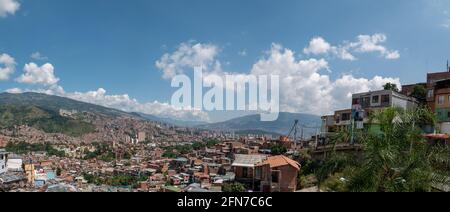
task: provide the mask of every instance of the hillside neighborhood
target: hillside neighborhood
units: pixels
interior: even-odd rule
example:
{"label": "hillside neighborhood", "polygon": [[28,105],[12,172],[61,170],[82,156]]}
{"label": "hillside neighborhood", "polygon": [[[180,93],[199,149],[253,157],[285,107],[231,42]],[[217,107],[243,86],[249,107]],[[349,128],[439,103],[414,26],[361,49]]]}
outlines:
{"label": "hillside neighborhood", "polygon": [[[267,135],[237,134],[231,132],[199,129],[149,121],[137,116],[120,112],[116,114],[103,113],[103,109],[86,111],[64,108],[51,112],[40,105],[17,112],[7,107],[15,107],[11,102],[3,104],[0,115],[3,120],[18,121],[21,116],[20,122],[1,122],[0,135],[0,191],[21,192],[242,192],[246,191],[265,192],[338,191],[347,180],[346,176],[338,175],[347,172],[331,172],[323,176],[318,172],[337,152],[348,153],[362,161],[362,154],[368,150],[366,144],[357,136],[357,132],[376,132],[387,133],[380,119],[377,123],[372,120],[373,115],[395,108],[410,111],[420,108],[429,108],[436,117],[436,125],[425,121],[418,124],[422,138],[430,146],[436,145],[448,150],[450,143],[450,68],[447,72],[429,73],[425,82],[411,85],[403,85],[400,90],[393,84],[386,84],[384,90],[354,93],[348,109],[338,110],[332,115],[322,116],[322,128],[313,136],[299,136],[301,127],[295,122],[290,133],[277,137]],[[54,119],[73,127],[85,126],[86,130],[77,132],[63,128],[49,127]],[[449,191],[449,183],[433,183],[433,191]],[[393,121],[397,123],[408,122],[398,117],[393,117]],[[448,172],[448,164],[443,163],[443,170]],[[343,134],[349,135],[345,137],[335,137]]]}

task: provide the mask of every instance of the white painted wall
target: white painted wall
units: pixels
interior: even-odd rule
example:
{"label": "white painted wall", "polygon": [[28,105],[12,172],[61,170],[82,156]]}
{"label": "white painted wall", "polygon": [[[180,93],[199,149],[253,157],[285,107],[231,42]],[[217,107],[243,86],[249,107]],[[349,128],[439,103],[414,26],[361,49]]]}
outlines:
{"label": "white painted wall", "polygon": [[0,174],[1,174],[5,173],[7,169],[6,162],[6,155],[2,154],[0,154]]}
{"label": "white painted wall", "polygon": [[22,163],[23,163],[22,159],[10,159],[12,158],[8,159],[7,163],[7,167],[9,171],[15,171],[22,170]]}

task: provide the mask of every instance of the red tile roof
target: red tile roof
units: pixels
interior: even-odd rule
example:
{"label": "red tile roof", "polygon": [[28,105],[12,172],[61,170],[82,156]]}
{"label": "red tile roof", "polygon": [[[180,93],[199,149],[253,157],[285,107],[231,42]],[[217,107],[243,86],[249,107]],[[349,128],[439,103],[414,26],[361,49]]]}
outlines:
{"label": "red tile roof", "polygon": [[275,167],[279,167],[289,165],[293,167],[298,170],[300,170],[300,164],[297,162],[287,157],[281,155],[279,156],[273,156],[268,158],[263,162],[257,165],[260,165],[258,166],[266,165],[270,165],[271,168]]}

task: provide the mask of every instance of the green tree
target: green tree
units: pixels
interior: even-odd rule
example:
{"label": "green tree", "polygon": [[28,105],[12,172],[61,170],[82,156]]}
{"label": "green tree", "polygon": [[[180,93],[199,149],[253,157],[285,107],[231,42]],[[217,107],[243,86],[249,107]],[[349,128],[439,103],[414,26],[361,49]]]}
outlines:
{"label": "green tree", "polygon": [[426,102],[427,93],[427,89],[422,85],[416,85],[414,88],[412,93],[411,96],[415,98],[421,102]]}
{"label": "green tree", "polygon": [[225,192],[235,193],[238,192],[245,192],[245,190],[246,190],[244,185],[240,183],[234,182],[236,183],[228,183],[223,185],[222,191]]}
{"label": "green tree", "polygon": [[448,147],[444,146],[434,147],[427,143],[423,137],[419,126],[425,123],[431,124],[435,124],[434,115],[426,109],[422,108],[411,111],[403,110],[399,108],[390,108],[378,112],[373,115],[371,122],[380,126],[380,131],[369,131],[359,138],[364,145],[364,157],[361,164],[355,169],[348,183],[348,190],[358,192],[405,192],[432,191],[433,185],[439,184],[448,185],[448,170],[440,170],[433,168],[436,158],[447,164],[449,163],[449,154],[443,157],[437,154],[437,149],[448,152]]}
{"label": "green tree", "polygon": [[391,90],[397,92],[399,92],[399,90],[396,84],[392,83],[387,83],[383,86],[384,90]]}
{"label": "green tree", "polygon": [[287,148],[281,145],[278,144],[271,147],[271,154],[274,155],[282,155],[286,153],[288,151]]}

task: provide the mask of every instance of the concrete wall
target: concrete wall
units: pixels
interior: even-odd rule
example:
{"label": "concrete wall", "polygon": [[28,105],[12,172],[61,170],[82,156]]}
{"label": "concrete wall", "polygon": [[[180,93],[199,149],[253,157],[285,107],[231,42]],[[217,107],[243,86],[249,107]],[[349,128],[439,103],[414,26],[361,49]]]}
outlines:
{"label": "concrete wall", "polygon": [[[272,168],[268,165],[264,166],[260,166],[261,181],[261,188],[264,189],[268,186],[269,186],[271,192],[278,192],[276,191],[285,192],[292,192],[296,191],[297,188],[298,172],[294,167],[288,165]],[[279,173],[279,183],[272,182],[272,172]],[[263,190],[263,192],[267,192],[267,190]],[[279,186],[279,190],[278,191],[277,185]]]}
{"label": "concrete wall", "polygon": [[442,122],[444,123],[440,123],[440,128],[442,133],[450,134],[450,122]]}
{"label": "concrete wall", "polygon": [[298,171],[294,168],[291,166],[286,165],[286,166],[279,167],[274,169],[275,170],[280,170],[281,172],[281,177],[280,184],[281,192],[292,192],[296,190],[297,182]]}

